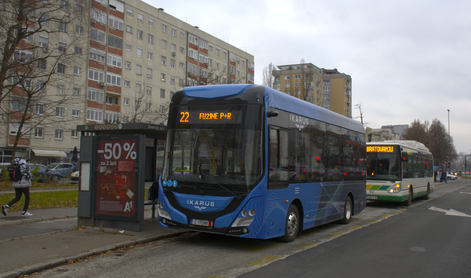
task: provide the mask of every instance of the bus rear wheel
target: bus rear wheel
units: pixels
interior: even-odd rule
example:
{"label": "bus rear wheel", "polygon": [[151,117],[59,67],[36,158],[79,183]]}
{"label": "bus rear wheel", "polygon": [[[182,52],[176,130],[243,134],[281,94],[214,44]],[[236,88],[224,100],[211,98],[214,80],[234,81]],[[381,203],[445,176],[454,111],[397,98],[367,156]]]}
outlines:
{"label": "bus rear wheel", "polygon": [[288,211],[286,219],[285,229],[285,233],[281,240],[285,242],[293,242],[296,237],[299,231],[300,224],[299,219],[299,215],[297,207],[295,205],[291,204]]}

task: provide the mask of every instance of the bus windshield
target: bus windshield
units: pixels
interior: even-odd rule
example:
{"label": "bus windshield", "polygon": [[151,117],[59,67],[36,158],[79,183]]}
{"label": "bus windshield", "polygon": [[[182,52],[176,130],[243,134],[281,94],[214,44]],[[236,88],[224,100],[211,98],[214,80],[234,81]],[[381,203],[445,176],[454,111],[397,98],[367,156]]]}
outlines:
{"label": "bus windshield", "polygon": [[212,195],[226,195],[231,194],[237,196],[246,194],[252,190],[261,179],[263,172],[263,161],[262,134],[260,124],[256,124],[256,118],[247,117],[246,121],[236,125],[221,124],[201,125],[178,125],[173,129],[168,129],[167,154],[162,180],[168,180],[174,183],[174,187],[168,187],[169,190],[175,190],[186,193],[186,189],[194,191],[199,189],[210,190]]}
{"label": "bus windshield", "polygon": [[367,152],[367,180],[380,180],[397,181],[402,180],[400,162],[400,154],[397,152],[386,153],[380,152]]}

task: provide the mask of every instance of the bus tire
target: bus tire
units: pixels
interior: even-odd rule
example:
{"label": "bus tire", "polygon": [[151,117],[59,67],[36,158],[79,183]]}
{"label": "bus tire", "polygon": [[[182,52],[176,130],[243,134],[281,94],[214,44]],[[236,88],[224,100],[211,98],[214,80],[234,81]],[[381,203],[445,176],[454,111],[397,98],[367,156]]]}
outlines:
{"label": "bus tire", "polygon": [[426,200],[428,200],[430,197],[430,184],[427,185],[427,190],[426,195],[425,194],[423,198]]}
{"label": "bus tire", "polygon": [[340,221],[339,219],[339,223],[344,224],[348,224],[351,220],[353,212],[353,204],[350,196],[347,196],[346,200],[345,201],[343,217]]}
{"label": "bus tire", "polygon": [[412,186],[410,186],[409,189],[409,194],[408,199],[403,203],[407,206],[410,206],[412,203],[413,197],[413,193]]}
{"label": "bus tire", "polygon": [[286,218],[285,231],[285,235],[280,239],[285,242],[291,242],[295,240],[299,231],[300,226],[298,209],[295,205],[291,204],[288,211]]}

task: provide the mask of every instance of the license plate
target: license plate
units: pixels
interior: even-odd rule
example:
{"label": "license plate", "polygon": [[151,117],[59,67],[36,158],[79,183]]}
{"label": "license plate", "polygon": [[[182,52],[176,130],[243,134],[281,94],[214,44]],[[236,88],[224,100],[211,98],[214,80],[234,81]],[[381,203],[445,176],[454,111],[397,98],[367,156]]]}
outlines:
{"label": "license plate", "polygon": [[207,220],[193,219],[191,221],[192,225],[203,226],[208,227],[212,227],[212,221]]}
{"label": "license plate", "polygon": [[367,199],[374,200],[378,199],[378,196],[367,196]]}

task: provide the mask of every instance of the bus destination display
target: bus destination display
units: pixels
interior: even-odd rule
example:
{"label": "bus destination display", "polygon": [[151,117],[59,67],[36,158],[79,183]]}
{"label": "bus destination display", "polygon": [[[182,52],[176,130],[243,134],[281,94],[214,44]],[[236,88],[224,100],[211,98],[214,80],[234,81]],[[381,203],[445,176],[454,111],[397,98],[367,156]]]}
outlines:
{"label": "bus destination display", "polygon": [[180,111],[178,115],[178,122],[181,124],[188,124],[192,123],[201,124],[209,123],[214,124],[214,123],[229,124],[239,124],[241,121],[241,111],[237,110],[206,111],[200,110],[193,110],[189,111]]}
{"label": "bus destination display", "polygon": [[393,153],[394,151],[394,146],[367,146],[367,152],[384,153]]}

